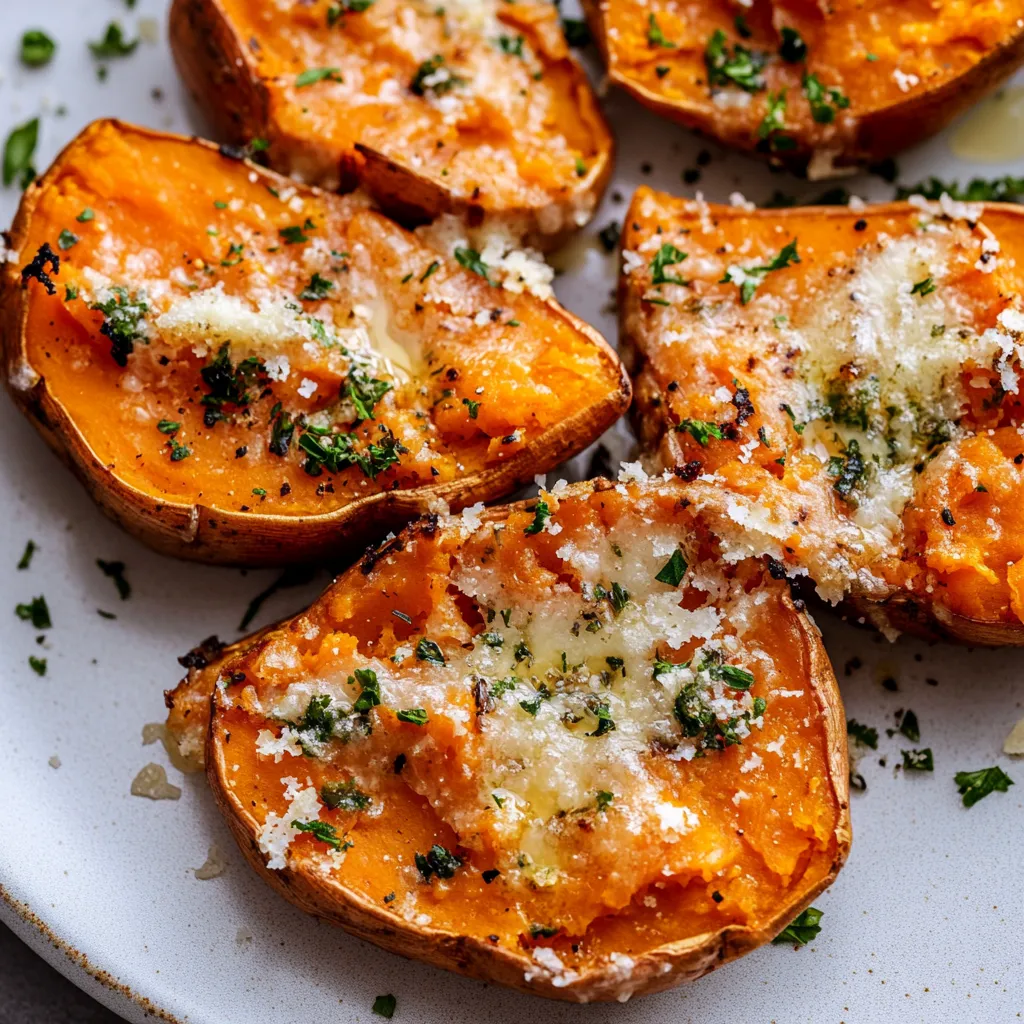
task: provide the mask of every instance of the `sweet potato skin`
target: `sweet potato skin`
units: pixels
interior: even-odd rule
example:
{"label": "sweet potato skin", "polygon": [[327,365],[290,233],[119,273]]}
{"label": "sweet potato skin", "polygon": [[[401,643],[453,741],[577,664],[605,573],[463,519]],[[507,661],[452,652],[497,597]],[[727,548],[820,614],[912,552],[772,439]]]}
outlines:
{"label": "sweet potato skin", "polygon": [[[289,516],[219,509],[197,502],[184,502],[128,483],[98,457],[68,411],[48,386],[46,376],[29,362],[26,349],[29,291],[22,286],[21,265],[5,263],[0,276],[0,337],[3,347],[4,379],[10,395],[61,459],[74,471],[102,510],[129,532],[162,553],[207,563],[237,565],[273,565],[312,561],[323,556],[350,559],[368,543],[431,509],[440,499],[457,508],[507,494],[597,438],[629,405],[629,381],[615,354],[599,334],[553,302],[546,307],[560,324],[568,325],[600,352],[612,382],[605,399],[574,412],[560,426],[521,448],[502,463],[454,480],[409,490],[379,490],[326,513]],[[126,133],[144,145],[147,139],[167,141],[167,135],[113,122],[96,122],[66,148],[44,177],[27,189],[10,234],[11,246],[20,251],[30,231],[40,199],[61,174],[64,161],[81,141],[105,132]],[[295,184],[264,169],[249,165],[247,172],[282,190]],[[212,143],[195,140],[188,144],[216,153]]]}
{"label": "sweet potato skin", "polygon": [[[964,41],[954,60],[948,59],[946,68],[939,59],[926,80],[905,90],[837,112],[833,122],[818,125],[809,117],[787,118],[788,149],[769,147],[757,131],[764,105],[751,104],[757,115],[720,108],[708,100],[706,83],[699,74],[671,95],[661,81],[639,76],[630,66],[627,57],[611,40],[608,29],[617,0],[582,0],[583,9],[609,69],[609,79],[660,115],[738,149],[763,155],[773,163],[818,180],[853,173],[858,167],[878,163],[928,139],[1005,81],[1024,61],[1024,33],[1017,4],[1007,5],[1006,12],[992,16],[1005,24],[1005,31],[986,27],[982,42]],[[832,10],[825,15],[817,5],[778,5],[772,19],[755,10],[750,18],[756,32],[755,49],[762,36],[778,46],[778,32],[783,25],[857,41],[849,43],[851,67],[843,69],[849,82],[876,80],[879,91],[892,93],[891,82],[900,65],[898,50],[868,59],[856,49],[861,42],[868,53],[874,46],[858,4],[851,10]],[[734,10],[715,0],[688,5],[742,44],[747,40],[732,27]],[[771,88],[798,94],[800,82],[779,79]],[[876,49],[893,51],[888,22]],[[660,63],[670,65],[674,56],[669,48],[658,51]],[[903,17],[897,3],[885,15],[896,22]],[[660,13],[685,6],[667,4]],[[861,66],[852,67],[854,55]]]}
{"label": "sweet potato skin", "polygon": [[[899,558],[882,572],[884,585],[846,593],[840,608],[855,620],[887,631],[905,632],[929,640],[943,640],[983,646],[1024,646],[1024,624],[1017,616],[984,614],[980,606],[977,611],[966,613],[967,597],[951,608],[937,596],[953,585],[948,579],[933,593],[921,583],[926,563],[920,553],[912,553],[908,539]],[[624,273],[620,279],[621,336],[624,355],[633,375],[635,397],[630,416],[643,448],[686,479],[686,466],[693,457],[685,433],[678,432],[670,414],[671,397],[666,390],[666,366],[656,366],[659,357],[652,337],[637,327],[642,318],[640,298]],[[746,212],[717,206],[706,207],[704,217],[743,231],[742,225],[775,227],[779,243],[796,237],[813,252],[840,253],[863,242],[861,230],[878,223],[888,223],[893,236],[898,236],[899,226],[919,214],[918,208],[905,203],[875,204],[860,212],[841,207],[800,208]],[[632,224],[643,219],[640,208],[651,203],[660,210],[660,222],[668,225],[697,224],[699,216],[687,203],[642,187],[635,196],[625,223]],[[1003,253],[1011,257],[1021,217],[1020,207],[1004,204],[980,204],[984,223],[990,224],[1005,241]],[[644,234],[627,229],[623,236],[623,247],[635,246]],[[796,277],[808,273],[799,265],[785,271]],[[1010,514],[1006,508],[1020,503],[1011,498],[1003,502],[1003,518]],[[1005,532],[1016,537],[1017,531],[1010,521]],[[718,512],[726,518],[724,493]],[[991,466],[993,475],[1001,468]]]}
{"label": "sweet potato skin", "polygon": [[591,216],[609,181],[614,165],[614,140],[583,70],[566,49],[556,17],[526,21],[523,27],[545,68],[545,77],[557,78],[576,111],[574,130],[587,139],[586,171],[575,171],[542,201],[528,197],[524,185],[519,194],[483,193],[457,193],[441,178],[392,157],[357,138],[352,146],[343,140],[291,130],[275,122],[274,103],[283,85],[261,69],[260,42],[234,22],[227,0],[173,0],[170,15],[170,43],[183,80],[214,125],[219,137],[241,147],[258,137],[270,141],[267,158],[275,169],[315,184],[347,191],[362,184],[387,213],[410,225],[428,222],[443,214],[455,214],[474,226],[485,220],[502,227],[542,252],[556,249]]}
{"label": "sweet potato skin", "polygon": [[[833,789],[838,809],[834,835],[836,856],[825,878],[799,892],[768,920],[725,926],[721,930],[666,944],[637,956],[627,978],[606,966],[593,966],[568,985],[554,984],[552,978],[535,972],[527,981],[523,973],[531,964],[528,954],[489,942],[485,936],[402,921],[364,893],[311,869],[270,870],[256,840],[261,826],[246,797],[237,792],[239,743],[245,745],[246,735],[234,735],[228,702],[214,682],[232,655],[251,649],[267,631],[225,650],[222,658],[190,674],[167,698],[171,710],[171,734],[182,735],[185,710],[194,715],[203,700],[213,701],[204,754],[207,776],[217,802],[248,862],[276,891],[306,911],[393,952],[469,976],[549,998],[580,1003],[621,999],[663,990],[697,978],[770,940],[830,883],[846,859],[850,841],[845,717],[835,678],[818,633],[802,612],[796,612],[788,595],[782,598],[787,613],[799,617],[798,645],[809,669],[807,684],[813,688],[827,741],[828,759],[826,783]],[[513,513],[533,510],[527,502],[518,505],[491,508],[483,516],[484,521],[500,522]],[[578,486],[599,493],[614,486],[605,480]],[[401,536],[401,541],[412,542],[423,524],[412,524]],[[196,721],[187,727],[196,735]],[[372,584],[374,573],[365,578]],[[401,848],[396,836],[395,851]]]}

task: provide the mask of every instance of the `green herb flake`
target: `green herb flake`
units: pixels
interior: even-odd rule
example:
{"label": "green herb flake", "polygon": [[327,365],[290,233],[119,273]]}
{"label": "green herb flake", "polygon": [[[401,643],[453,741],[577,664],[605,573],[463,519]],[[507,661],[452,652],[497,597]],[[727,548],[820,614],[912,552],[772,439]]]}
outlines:
{"label": "green herb flake", "polygon": [[4,186],[9,186],[18,178],[22,188],[26,188],[36,176],[32,161],[37,143],[39,130],[39,118],[33,118],[12,130],[6,139],[3,156],[2,178]]}
{"label": "green herb flake", "polygon": [[920,738],[920,729],[918,719],[914,711],[908,709],[902,713],[899,719],[899,730],[902,735],[912,742],[919,742]]}
{"label": "green herb flake", "polygon": [[397,720],[417,726],[423,726],[427,724],[428,720],[428,714],[425,709],[419,708],[410,708],[396,711]]}
{"label": "green herb flake", "polygon": [[377,995],[372,1005],[372,1012],[376,1015],[389,1019],[393,1018],[397,1004],[397,999],[393,994]]}
{"label": "green herb flake", "polygon": [[878,745],[878,734],[877,729],[863,724],[854,719],[847,720],[847,730],[848,736],[853,737],[856,742],[877,751]]}
{"label": "green herb flake", "polygon": [[414,858],[417,867],[424,881],[429,881],[432,875],[436,875],[439,879],[449,879],[453,877],[457,869],[463,865],[462,859],[442,846],[435,843],[427,854],[416,853]]}
{"label": "green herb flake", "polygon": [[97,558],[96,563],[105,576],[113,580],[121,600],[127,600],[131,593],[131,586],[124,575],[126,567],[123,561],[106,561]]}
{"label": "green herb flake", "polygon": [[37,675],[41,677],[45,676],[47,671],[47,659],[38,657],[31,654],[28,658],[28,664]]}
{"label": "green herb flake", "polygon": [[710,86],[729,86],[734,85],[748,92],[757,92],[765,88],[765,81],[762,72],[766,62],[765,55],[753,52],[742,45],[738,43],[730,50],[725,32],[718,28],[710,37],[705,50],[705,62]]}
{"label": "green herb flake", "polygon": [[424,96],[429,92],[436,96],[443,95],[459,85],[464,85],[466,80],[446,67],[444,57],[439,54],[435,54],[420,64],[410,83],[409,89],[416,95]]}
{"label": "green herb flake", "polygon": [[305,88],[325,80],[336,82],[343,81],[338,67],[316,67],[306,69],[297,76],[295,82],[295,88]]}
{"label": "green herb flake", "polygon": [[367,809],[372,803],[372,798],[359,789],[354,780],[342,781],[330,781],[323,784],[320,793],[321,798],[328,808],[346,811],[361,811]]}
{"label": "green herb flake", "polygon": [[917,294],[924,297],[936,291],[937,287],[934,283],[932,276],[928,276],[922,280],[915,283],[911,290],[911,294]]}
{"label": "green herb flake", "polygon": [[687,281],[677,277],[667,275],[664,269],[668,266],[678,264],[686,259],[688,254],[679,250],[676,246],[669,243],[663,243],[651,262],[650,266],[652,271],[652,285],[658,285],[667,283],[681,285],[686,285]]}
{"label": "green herb flake", "polygon": [[646,38],[649,46],[673,49],[677,48],[677,44],[667,39],[659,25],[654,13],[652,11],[648,18]]}
{"label": "green herb flake", "polygon": [[134,350],[135,342],[145,337],[144,317],[149,308],[141,289],[133,295],[123,287],[115,286],[109,289],[110,295],[105,301],[92,303],[89,308],[104,313],[104,321],[99,331],[111,341],[111,356],[117,365],[123,367],[127,366],[127,358]]}
{"label": "green herb flake", "polygon": [[95,213],[93,209],[89,207],[85,207],[76,217],[76,221],[80,223],[87,223],[95,219]]}
{"label": "green herb flake", "polygon": [[337,833],[336,827],[329,823],[318,820],[306,822],[295,820],[291,822],[291,827],[301,832],[310,834],[317,840],[336,850],[342,850],[350,848],[352,844],[342,839]]}
{"label": "green herb flake", "polygon": [[656,581],[674,587],[678,586],[684,577],[688,567],[688,564],[680,549],[676,549],[668,561],[655,577]]}
{"label": "green herb flake", "polygon": [[445,658],[440,648],[437,643],[423,636],[418,642],[415,651],[418,660],[425,661],[429,663],[444,666],[446,662]]}
{"label": "green herb flake", "polygon": [[740,298],[742,306],[748,304],[759,286],[768,273],[780,270],[801,262],[797,248],[797,240],[794,239],[780,250],[780,251],[768,264],[745,268],[729,267],[720,283],[736,283],[740,289]]}
{"label": "green herb flake", "polygon": [[28,30],[23,33],[20,46],[20,61],[28,67],[41,67],[49,63],[56,50],[56,42],[43,31],[37,30]]}
{"label": "green herb flake", "polygon": [[902,758],[902,765],[905,770],[920,771],[925,771],[929,772],[934,771],[934,766],[933,753],[931,748],[924,748],[919,750],[915,749],[911,750],[901,750]]}
{"label": "green herb flake", "polygon": [[706,447],[711,437],[721,440],[725,437],[722,430],[718,425],[710,422],[688,419],[684,419],[673,428],[678,433],[689,433],[702,447]]}
{"label": "green herb flake", "polygon": [[32,599],[30,602],[16,605],[15,612],[18,618],[24,621],[30,621],[36,630],[45,630],[52,627],[52,621],[45,597],[41,595]]}
{"label": "green herb flake", "polygon": [[19,560],[16,567],[19,570],[26,570],[29,568],[34,555],[38,548],[34,540],[29,539]]}
{"label": "green herb flake", "polygon": [[466,269],[484,278],[489,283],[494,285],[489,276],[489,267],[482,260],[479,252],[469,248],[457,247],[454,251],[454,257],[459,264]]}
{"label": "green herb flake", "polygon": [[79,242],[79,237],[67,229],[62,229],[58,237],[58,247],[63,251],[67,251]]}
{"label": "green herb flake", "polygon": [[596,811],[599,813],[605,813],[613,801],[615,795],[611,792],[602,790],[597,792],[596,799]]}
{"label": "green herb flake", "polygon": [[546,525],[551,520],[551,514],[550,509],[546,501],[542,500],[538,500],[531,510],[527,511],[534,511],[534,518],[531,524],[524,528],[524,534],[529,535],[536,535],[543,531]]}
{"label": "green herb flake", "polygon": [[821,124],[831,124],[835,120],[836,110],[847,109],[850,105],[850,100],[837,88],[824,86],[815,74],[805,73],[803,80],[803,90],[811,108],[812,117],[815,122]]}
{"label": "green herb flake", "polygon": [[467,398],[462,398],[462,404],[466,406],[468,410],[468,415],[470,419],[475,420],[478,418],[478,413],[481,403]]}
{"label": "green herb flake", "polygon": [[170,450],[170,461],[175,462],[182,461],[192,455],[192,450],[188,445],[178,442],[176,438],[172,437],[167,441],[167,446]]}
{"label": "green herb flake", "polygon": [[813,940],[821,932],[820,921],[824,912],[816,908],[810,907],[795,918],[772,942],[779,944],[793,943],[797,945],[804,945]]}
{"label": "green herb flake", "polygon": [[789,63],[799,63],[807,59],[808,46],[798,31],[788,26],[784,26],[781,30],[781,38],[779,53],[783,60]]}
{"label": "green herb flake", "polygon": [[962,802],[965,807],[970,807],[988,795],[994,792],[1007,792],[1010,785],[1014,784],[1012,779],[998,766],[995,766],[974,771],[957,772],[953,778],[958,788],[958,793],[962,795]]}
{"label": "green herb flake", "polygon": [[349,376],[344,388],[344,394],[352,403],[355,408],[359,421],[374,419],[373,411],[376,405],[392,387],[391,383],[371,377],[364,371],[354,367],[350,371]]}
{"label": "green herb flake", "polygon": [[122,28],[118,22],[114,21],[109,23],[102,39],[97,42],[89,41],[88,46],[93,56],[98,59],[125,57],[133,53],[139,44],[139,39],[129,41],[125,39]]}

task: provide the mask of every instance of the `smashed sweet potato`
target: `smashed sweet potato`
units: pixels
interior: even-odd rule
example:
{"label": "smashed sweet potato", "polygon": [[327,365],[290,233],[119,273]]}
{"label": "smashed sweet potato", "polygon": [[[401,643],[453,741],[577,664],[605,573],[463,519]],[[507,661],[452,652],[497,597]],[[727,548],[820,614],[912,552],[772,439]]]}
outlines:
{"label": "smashed sweet potato", "polygon": [[1024,263],[1019,206],[916,200],[879,206],[751,211],[678,199],[643,188],[634,197],[623,236],[622,333],[635,358],[636,425],[653,460],[686,480],[689,498],[713,520],[732,556],[770,555],[780,574],[809,575],[824,598],[848,602],[890,635],[898,629],[988,644],[1024,644],[1024,446],[1021,371],[1024,337],[1020,268]]}
{"label": "smashed sweet potato", "polygon": [[168,695],[170,732],[185,756],[205,760],[209,784],[241,848],[259,873],[298,906],[396,952],[544,996],[577,1001],[623,999],[697,977],[775,936],[836,875],[849,847],[846,734],[836,683],[816,630],[763,560],[722,562],[717,541],[694,516],[677,481],[561,485],[528,503],[418,521],[340,577],[309,610],[233,646],[190,659],[190,676]]}
{"label": "smashed sweet potato", "polygon": [[440,5],[413,0],[374,0],[277,3],[272,0],[175,0],[171,12],[171,43],[181,74],[224,140],[260,148],[272,167],[312,184],[347,190],[362,183],[388,212],[419,222],[452,212],[475,224],[484,218],[544,251],[555,247],[590,218],[612,172],[613,141],[585,75],[566,47],[556,7],[546,0],[458,2]]}
{"label": "smashed sweet potato", "polygon": [[550,270],[516,249],[490,265],[466,240],[451,259],[381,215],[362,195],[337,196],[306,188],[202,143],[103,120],[86,129],[26,193],[10,237],[14,257],[3,265],[0,304],[6,383],[16,401],[114,519],[159,550],[209,562],[268,564],[347,554],[428,510],[496,499],[590,443],[626,409],[630,388],[618,360],[602,338],[551,299]]}
{"label": "smashed sweet potato", "polygon": [[739,4],[721,0],[584,0],[584,7],[606,59],[610,79],[657,112],[735,147],[763,154],[773,161],[821,178],[883,160],[931,136],[1009,76],[1024,60],[1024,0],[929,2],[897,0],[796,0]]}

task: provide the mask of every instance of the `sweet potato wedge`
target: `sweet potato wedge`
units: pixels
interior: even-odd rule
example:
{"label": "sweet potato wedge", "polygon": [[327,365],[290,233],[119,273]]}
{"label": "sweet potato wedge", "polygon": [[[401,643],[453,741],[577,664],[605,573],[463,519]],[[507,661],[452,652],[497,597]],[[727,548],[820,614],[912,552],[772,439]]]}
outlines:
{"label": "sweet potato wedge", "polygon": [[887,0],[866,5],[858,0],[795,0],[738,5],[724,0],[583,0],[592,29],[603,51],[611,81],[660,114],[740,149],[757,152],[817,179],[843,173],[858,165],[878,162],[931,136],[1004,80],[1024,62],[1024,1],[915,3]]}
{"label": "sweet potato wedge", "polygon": [[207,778],[242,850],[261,876],[300,907],[398,953],[543,996],[576,1001],[622,999],[698,977],[773,937],[834,878],[850,841],[845,721],[835,681],[817,631],[761,560],[725,564],[670,476],[667,481],[579,484],[542,493],[538,501],[418,521],[337,579],[309,610],[198,665],[169,697],[169,731],[187,756],[205,755]]}
{"label": "sweet potato wedge", "polygon": [[110,515],[161,551],[208,562],[268,565],[345,554],[445,502],[456,508],[505,495],[595,439],[628,405],[630,387],[618,359],[598,334],[553,302],[525,290],[551,295],[540,265],[525,258],[490,267],[475,250],[456,249],[462,267],[381,215],[358,193],[338,198],[223,155],[212,145],[104,121],[85,129],[23,198],[0,279],[0,317],[6,382],[13,397]]}
{"label": "sweet potato wedge", "polygon": [[640,189],[626,219],[621,286],[622,334],[632,353],[637,395],[636,424],[655,463],[672,468],[688,482],[688,495],[713,521],[734,556],[771,555],[780,573],[808,574],[829,601],[849,600],[878,627],[985,644],[1024,644],[1024,448],[1020,383],[1024,333],[1021,308],[1024,210],[1017,206],[915,201],[855,209],[835,207],[764,211],[708,206]]}
{"label": "sweet potato wedge", "polygon": [[170,19],[171,44],[183,78],[224,139],[243,146],[258,137],[268,143],[265,156],[276,170],[333,190],[363,184],[389,213],[421,223],[451,212],[475,224],[483,218],[540,249],[552,249],[591,217],[612,170],[613,140],[583,71],[568,51],[555,6],[546,0],[436,5],[400,0],[279,4],[269,0],[173,0]]}

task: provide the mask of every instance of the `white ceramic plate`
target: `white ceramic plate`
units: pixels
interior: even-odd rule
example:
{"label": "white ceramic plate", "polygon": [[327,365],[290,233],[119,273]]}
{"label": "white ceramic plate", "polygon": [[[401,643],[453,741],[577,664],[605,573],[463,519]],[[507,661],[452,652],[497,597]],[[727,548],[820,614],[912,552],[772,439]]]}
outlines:
{"label": "white ceramic plate", "polygon": [[[274,1024],[297,1021],[370,1021],[374,996],[394,992],[402,1022],[559,1021],[731,1024],[738,1021],[1011,1021],[1024,1009],[1020,853],[1024,827],[1024,768],[999,753],[1007,731],[1024,712],[1023,653],[971,651],[904,641],[892,645],[819,612],[851,717],[879,728],[879,754],[861,765],[869,790],[853,797],[854,846],[848,865],[817,905],[825,911],[821,935],[806,949],[770,945],[694,985],[620,1006],[567,1007],[489,987],[392,956],[301,914],[256,880],[237,853],[201,778],[168,774],[184,791],[181,800],[155,803],[129,795],[130,780],[146,762],[167,760],[159,745],[142,747],[141,726],[163,716],[162,690],[180,677],[175,657],[212,631],[231,639],[246,605],[275,575],[187,566],[150,553],[106,521],[9,402],[0,399],[0,585],[9,611],[0,613],[0,916],[62,972],[132,1022],[150,1015],[200,1024]],[[51,0],[34,8],[5,1],[0,27],[0,137],[32,115],[43,114],[39,168],[90,119],[110,115],[178,131],[202,131],[204,123],[176,80],[166,42],[164,0],[141,0],[131,13],[120,0]],[[642,181],[682,193],[681,173],[704,147],[714,155],[699,185],[710,199],[725,200],[734,189],[763,200],[776,188],[809,196],[821,191],[722,152],[651,116],[622,96],[611,96],[607,106],[619,139],[619,172],[602,212],[570,253],[557,291],[568,306],[615,339],[615,322],[607,306],[616,268],[594,243],[596,230],[622,213],[633,188]],[[85,44],[118,16],[133,35],[140,18],[157,19],[160,40],[111,65],[107,83],[100,83]],[[884,735],[898,708],[913,707],[936,762],[935,774],[910,777],[894,771],[904,739]],[[903,180],[1005,173],[1011,166],[968,166],[953,158],[942,138],[900,160]],[[1004,766],[1019,784],[966,810],[960,805],[952,774],[993,764]],[[17,41],[28,27],[45,27],[61,44],[57,60],[43,71],[26,71],[16,61]],[[55,623],[40,648],[30,625],[13,616],[14,604],[44,593]],[[256,625],[298,608],[316,593],[316,585],[280,593],[265,605]],[[126,561],[133,596],[122,603],[95,559]],[[212,841],[227,853],[228,871],[210,882],[194,879]],[[887,199],[893,190],[877,179],[856,179],[849,187],[863,196]],[[40,546],[29,571],[14,568],[29,537]],[[0,222],[10,223],[18,195],[0,190]],[[39,679],[26,663],[30,654],[47,657],[48,675]],[[843,666],[856,655],[864,666],[846,675]],[[880,685],[885,676],[898,680],[896,693]],[[100,618],[97,607],[117,613],[116,621]]]}

